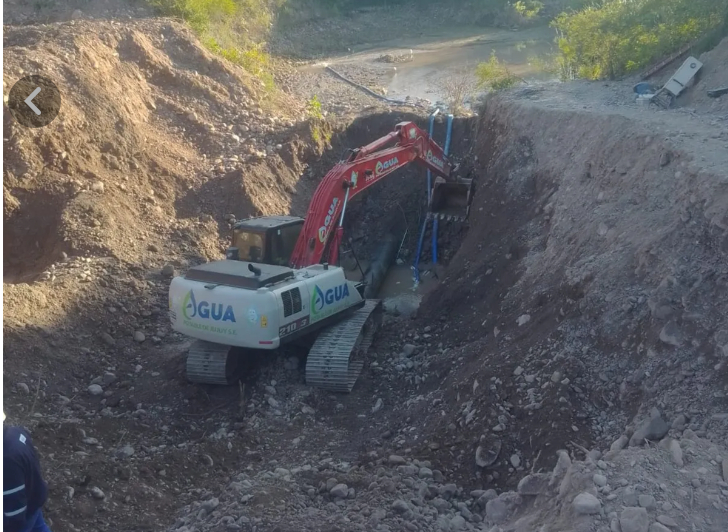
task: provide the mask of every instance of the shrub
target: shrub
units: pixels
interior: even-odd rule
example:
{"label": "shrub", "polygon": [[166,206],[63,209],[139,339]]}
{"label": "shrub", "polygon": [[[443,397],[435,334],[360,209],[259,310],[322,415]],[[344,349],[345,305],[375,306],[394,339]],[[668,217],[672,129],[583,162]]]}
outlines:
{"label": "shrub", "polygon": [[494,51],[492,51],[489,61],[481,63],[476,67],[476,77],[479,88],[485,88],[491,91],[497,91],[506,89],[511,87],[522,81],[519,77],[512,73],[505,64],[498,59]]}
{"label": "shrub", "polygon": [[323,115],[321,102],[315,94],[307,104],[307,112],[310,118],[321,120],[324,116]]}
{"label": "shrub", "polygon": [[574,12],[561,14],[551,23],[558,33],[559,60],[563,77],[572,78],[579,77],[589,79],[616,79],[636,71],[691,42],[707,32],[723,24],[728,10],[728,0],[632,0],[628,2],[620,0],[605,0],[599,4]]}
{"label": "shrub", "polygon": [[478,87],[477,81],[472,71],[472,67],[462,67],[462,68],[452,71],[447,78],[443,78],[439,83],[447,104],[451,112],[456,115],[462,113],[465,109],[464,105],[466,101],[473,96]]}

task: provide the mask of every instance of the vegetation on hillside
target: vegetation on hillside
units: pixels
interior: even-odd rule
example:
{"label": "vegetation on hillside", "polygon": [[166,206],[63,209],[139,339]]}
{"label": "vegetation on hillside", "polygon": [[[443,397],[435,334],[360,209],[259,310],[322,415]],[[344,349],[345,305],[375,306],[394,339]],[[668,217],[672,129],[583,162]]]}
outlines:
{"label": "vegetation on hillside", "polygon": [[163,15],[181,18],[197,33],[204,45],[214,52],[239,65],[261,80],[264,87],[270,94],[275,88],[271,67],[271,59],[264,47],[265,38],[273,21],[275,10],[279,8],[286,0],[148,0],[149,4]]}
{"label": "vegetation on hillside", "polygon": [[558,33],[557,40],[560,52],[557,59],[563,78],[616,79],[639,70],[690,43],[712,31],[725,31],[728,27],[728,0],[604,0],[578,11],[564,13],[555,18],[551,23]]}

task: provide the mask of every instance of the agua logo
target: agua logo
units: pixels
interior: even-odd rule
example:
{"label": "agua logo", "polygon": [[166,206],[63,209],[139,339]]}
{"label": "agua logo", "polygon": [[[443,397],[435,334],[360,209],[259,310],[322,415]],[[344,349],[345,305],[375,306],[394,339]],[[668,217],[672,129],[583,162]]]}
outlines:
{"label": "agua logo", "polygon": [[330,288],[324,291],[316,284],[311,298],[311,313],[315,316],[322,312],[326,306],[342,300],[350,295],[347,282],[332,288]]}
{"label": "agua logo", "polygon": [[436,166],[441,169],[444,169],[444,161],[434,155],[433,154],[431,149],[429,149],[426,155],[426,158],[428,162],[430,162]]}
{"label": "agua logo", "polygon": [[375,170],[375,175],[379,176],[380,174],[397,165],[399,162],[397,157],[395,157],[383,163],[381,161],[376,163]]}
{"label": "agua logo", "polygon": [[334,197],[328,210],[327,215],[324,221],[324,225],[319,228],[318,233],[319,239],[322,244],[325,241],[328,231],[330,225],[333,219],[334,214],[337,206],[339,202],[339,197]]}
{"label": "agua logo", "polygon": [[184,298],[182,307],[184,318],[188,320],[196,319],[209,319],[223,322],[227,321],[235,323],[236,321],[233,309],[231,305],[226,306],[220,303],[211,303],[203,300],[198,303],[191,289]]}

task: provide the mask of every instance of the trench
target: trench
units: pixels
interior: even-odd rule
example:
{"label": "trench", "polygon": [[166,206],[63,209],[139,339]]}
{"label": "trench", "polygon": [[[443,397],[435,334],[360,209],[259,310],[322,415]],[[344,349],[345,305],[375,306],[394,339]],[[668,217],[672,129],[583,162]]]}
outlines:
{"label": "trench", "polygon": [[[449,227],[438,236],[443,263],[432,269],[428,233],[422,259],[423,282],[413,291],[412,266],[425,199],[424,172],[414,167],[393,175],[353,203],[344,228],[353,239],[360,258],[372,261],[391,227],[399,225],[407,232],[378,292],[394,321],[373,347],[378,364],[383,364],[382,352],[396,352],[402,344],[420,338],[421,360],[436,377],[429,382],[404,381],[396,395],[403,399],[418,394],[443,399],[445,417],[424,407],[407,411],[423,425],[421,437],[443,442],[439,450],[412,442],[415,456],[451,467],[462,483],[474,489],[514,487],[521,476],[515,475],[509,458],[517,454],[527,465],[547,469],[555,464],[557,449],[607,447],[636,419],[658,403],[666,418],[684,410],[683,400],[712,413],[726,407],[725,398],[712,402],[689,388],[673,368],[686,366],[690,356],[700,356],[719,371],[700,374],[704,389],[721,390],[728,381],[722,359],[726,311],[710,291],[726,295],[727,236],[713,227],[725,217],[728,195],[718,170],[691,173],[691,181],[672,180],[676,171],[682,173],[693,158],[665,140],[653,140],[649,126],[619,115],[532,106],[493,97],[477,118],[455,121],[452,158],[464,164],[462,172],[475,179],[475,195],[466,227]],[[694,305],[714,313],[704,321],[680,314],[660,315],[660,305],[695,282],[696,275],[709,275],[713,280],[689,293]],[[492,468],[479,468],[471,455],[487,433],[501,444],[500,458]],[[361,394],[383,393],[378,371],[370,371],[358,385]],[[667,325],[705,341],[682,342],[679,348],[663,339]],[[482,419],[467,423],[458,410],[469,400]],[[384,426],[395,432],[404,426],[392,416]],[[704,207],[689,207],[699,187]],[[509,427],[504,435],[488,432],[497,423]],[[696,224],[676,225],[668,222],[677,218],[694,220]],[[540,388],[531,388],[521,375],[531,375]],[[494,393],[482,383],[503,382]],[[657,352],[669,362],[665,367],[655,357]],[[706,215],[678,214],[705,209]],[[423,329],[434,339],[422,342]],[[670,277],[669,271],[679,271],[680,280]],[[441,122],[434,138],[443,138]],[[672,156],[663,166],[665,151]]]}
{"label": "trench", "polygon": [[[517,454],[526,468],[549,470],[560,447],[576,451],[614,440],[637,413],[660,401],[667,413],[700,411],[709,416],[727,408],[726,399],[705,392],[726,386],[725,364],[702,378],[700,391],[680,376],[683,368],[718,367],[727,315],[719,303],[728,299],[728,238],[715,228],[722,223],[719,207],[728,194],[716,184],[711,173],[695,174],[686,183],[673,178],[686,156],[673,149],[671,163],[660,166],[661,154],[669,147],[622,118],[555,109],[540,109],[493,99],[477,118],[454,121],[452,158],[463,163],[463,173],[475,179],[476,191],[468,226],[441,226],[439,268],[431,267],[430,234],[424,237],[422,281],[414,291],[411,272],[426,201],[425,171],[414,165],[398,172],[352,201],[344,227],[365,269],[382,253],[382,240],[396,226],[397,253],[378,290],[393,320],[376,340],[370,360],[383,365],[398,357],[404,343],[417,342],[421,350],[416,355],[428,370],[418,383],[403,372],[389,374],[386,380],[370,365],[350,396],[331,401],[329,394],[312,393],[307,400],[317,408],[323,425],[307,445],[328,447],[330,430],[339,436],[331,451],[344,459],[366,465],[374,441],[389,448],[392,435],[413,458],[430,461],[465,489],[513,488],[524,472],[512,470],[510,458]],[[301,419],[241,432],[232,449],[204,437],[238,420],[238,388],[190,386],[184,379],[183,340],[169,339],[159,348],[144,347],[145,372],[132,391],[112,391],[105,408],[131,413],[126,418],[89,420],[89,432],[115,447],[123,431],[128,442],[159,438],[155,428],[132,417],[136,404],[162,405],[152,426],[167,424],[179,441],[194,441],[195,454],[186,449],[159,450],[158,462],[180,465],[167,470],[166,482],[184,489],[223,490],[220,479],[265,460],[239,451],[266,444],[267,461],[282,447],[299,457],[293,441],[304,427]],[[386,134],[401,120],[414,120],[424,129],[427,117],[394,112],[360,118],[332,138],[332,150],[308,160],[311,169],[298,197],[290,199],[294,213],[303,215],[311,189],[346,149],[358,147]],[[264,395],[263,388],[273,381],[297,395],[303,387],[301,364],[292,375],[283,371],[284,357],[256,361],[245,382],[248,401]],[[666,321],[651,309],[650,303],[683,298],[705,311],[705,322],[679,312],[670,318],[685,333],[705,340],[684,343],[679,350],[658,338]],[[138,360],[88,355],[68,379],[79,389],[112,364],[132,376]],[[473,458],[477,445],[497,434],[501,453],[494,467],[481,469]],[[154,307],[153,327],[164,324],[167,292],[161,288],[138,307]],[[96,454],[83,467],[98,468],[97,476],[116,479],[115,464]],[[52,486],[51,516],[65,515],[63,481]],[[45,424],[37,439],[43,453],[53,452],[57,439]],[[67,329],[99,328],[80,315],[68,317]],[[375,396],[386,398],[381,418],[371,418],[371,403]],[[7,334],[17,346],[36,340],[25,329],[21,335]],[[162,502],[170,513],[181,504],[171,495]],[[67,394],[63,382],[54,382],[47,392]],[[100,314],[104,303],[88,302],[85,310]],[[444,122],[436,122],[435,139],[442,142]],[[212,467],[201,463],[198,454],[214,456]],[[672,224],[687,214],[696,224]],[[111,491],[116,480],[102,480],[101,488]],[[130,338],[118,351],[136,349]],[[390,243],[383,262],[392,261]],[[123,525],[136,527],[136,515]],[[49,360],[51,372],[62,367]],[[426,401],[407,403],[420,395]],[[643,381],[625,379],[640,374]],[[43,231],[53,227],[50,217]]]}
{"label": "trench", "polygon": [[[365,281],[365,298],[381,299],[385,313],[394,318],[412,318],[416,315],[425,296],[435,291],[447,267],[468,231],[468,222],[439,221],[437,263],[433,265],[433,224],[429,223],[424,233],[418,265],[419,279],[415,283],[414,266],[420,233],[427,211],[427,181],[425,168],[413,163],[390,175],[362,194],[356,196],[347,206],[344,222],[344,244],[340,253],[340,262],[348,279],[356,282]],[[337,154],[365,145],[393,131],[395,125],[403,121],[412,121],[425,130],[428,126],[428,117],[408,112],[369,115],[360,117],[332,138],[330,154]],[[470,144],[474,137],[472,119],[456,119],[452,126],[452,160],[462,163],[458,175],[465,177],[474,177]],[[313,160],[306,175],[306,190],[312,193],[318,178],[326,174],[339,158],[326,153]],[[244,364],[246,370],[246,382],[254,383],[275,361],[265,356],[256,356]],[[274,359],[296,356],[301,377],[305,374],[306,344],[283,347]],[[436,141],[444,147],[447,128],[447,117],[439,114],[434,121],[433,134]],[[308,201],[302,197],[292,198],[293,214],[304,216]]]}

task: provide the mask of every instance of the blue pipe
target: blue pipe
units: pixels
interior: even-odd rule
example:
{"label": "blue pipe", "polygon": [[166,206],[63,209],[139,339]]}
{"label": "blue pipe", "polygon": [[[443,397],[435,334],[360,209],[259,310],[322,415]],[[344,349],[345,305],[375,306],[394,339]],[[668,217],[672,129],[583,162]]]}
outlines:
{"label": "blue pipe", "polygon": [[[437,238],[439,221],[436,216],[433,221],[432,236],[432,258],[433,264],[437,264]],[[452,133],[453,115],[449,113],[447,120],[447,124],[446,141],[444,149],[444,153],[447,157],[449,151]]]}
{"label": "blue pipe", "polygon": [[446,141],[444,149],[444,153],[447,157],[449,154],[449,150],[451,141],[451,137],[453,121],[453,114],[449,114],[447,118],[447,126]]}
{"label": "blue pipe", "polygon": [[437,264],[437,244],[438,224],[439,220],[436,216],[433,220],[432,233],[432,256],[433,264]]}
{"label": "blue pipe", "polygon": [[[429,120],[429,135],[431,139],[433,137],[435,116],[439,113],[439,107],[430,115]],[[432,187],[431,176],[431,171],[428,167],[427,172],[427,186],[428,204],[428,208],[431,200]]]}
{"label": "blue pipe", "polygon": [[415,260],[413,267],[413,274],[415,282],[415,286],[419,284],[420,279],[418,266],[425,234],[426,229],[428,220],[428,216],[426,216],[422,226],[421,232],[419,237],[417,250]]}
{"label": "blue pipe", "polygon": [[[418,266],[428,220],[429,216],[426,216],[422,226],[421,232],[419,237],[417,250],[413,269],[415,285],[419,284],[420,279]],[[432,177],[430,169],[427,169],[427,192],[428,210],[431,203],[432,185]],[[439,114],[439,107],[433,111],[429,117],[429,135],[432,139],[434,131],[434,124],[436,115]]]}

